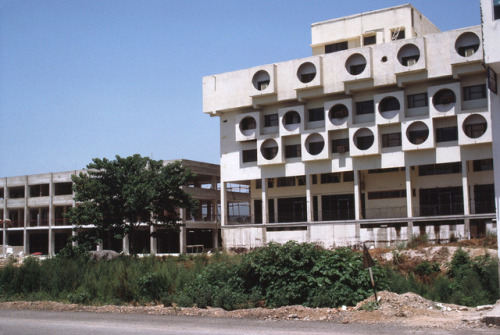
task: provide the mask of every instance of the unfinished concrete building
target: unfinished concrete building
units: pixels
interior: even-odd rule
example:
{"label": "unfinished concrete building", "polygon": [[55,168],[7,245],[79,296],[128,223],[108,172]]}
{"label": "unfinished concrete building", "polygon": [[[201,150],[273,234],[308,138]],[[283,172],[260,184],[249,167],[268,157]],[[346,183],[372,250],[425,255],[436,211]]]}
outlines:
{"label": "unfinished concrete building", "polygon": [[[380,245],[391,245],[421,234],[436,242],[479,236],[492,228],[495,214],[492,149],[492,128],[486,70],[483,66],[483,38],[481,25],[442,32],[412,5],[408,4],[312,24],[312,56],[207,77],[203,78],[203,112],[220,118],[222,235],[225,249],[259,247],[271,241],[284,242],[290,240],[319,243],[329,247],[369,242]],[[251,200],[248,218],[232,217],[227,191],[233,183],[250,185]]]}
{"label": "unfinished concrete building", "polygon": [[[71,175],[80,173],[85,170],[0,178],[0,217],[3,223],[0,239],[3,255],[20,253],[27,254],[39,253],[45,255],[53,255],[66,245],[68,239],[73,233],[73,228],[63,214],[70,208],[77,205],[73,199]],[[219,246],[220,204],[220,170],[218,165],[188,160],[181,160],[182,164],[190,169],[196,176],[185,190],[200,202],[195,216],[181,211],[181,216],[183,223],[180,233],[159,231],[157,238],[152,238],[149,227],[141,227],[130,241],[127,237],[122,240],[104,241],[100,248],[128,252],[130,243],[141,253],[170,254],[212,250]],[[248,201],[249,193],[234,194],[235,198]]]}

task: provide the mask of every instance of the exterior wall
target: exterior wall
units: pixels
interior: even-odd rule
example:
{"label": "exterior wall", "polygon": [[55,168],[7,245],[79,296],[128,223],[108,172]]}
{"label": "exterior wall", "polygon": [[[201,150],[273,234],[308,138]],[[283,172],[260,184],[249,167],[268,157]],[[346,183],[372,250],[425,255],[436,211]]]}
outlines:
{"label": "exterior wall", "polygon": [[[2,252],[4,256],[12,252],[27,254],[38,252],[51,256],[66,244],[67,237],[71,236],[73,229],[68,220],[61,217],[61,213],[65,212],[67,208],[76,206],[72,192],[60,192],[58,186],[72,183],[71,176],[85,170],[73,171],[3,178],[0,179],[0,209],[0,222],[5,223],[5,229],[2,225]],[[145,248],[154,254],[166,249],[168,253],[183,253],[218,248],[219,238],[220,213],[219,209],[220,201],[220,169],[218,165],[187,160],[181,160],[184,166],[188,167],[197,176],[185,190],[201,203],[197,213],[189,218],[185,212],[181,213],[184,225],[180,233],[173,237],[169,236],[160,239],[158,244],[156,238],[150,238],[149,226],[140,229],[134,240],[138,243],[143,244]],[[120,251],[129,252],[129,236],[123,242],[103,246],[109,248],[114,248],[120,245]],[[12,188],[18,188],[24,190],[24,196],[17,198],[11,198],[8,191]],[[39,185],[43,185],[43,191],[38,191]],[[16,216],[17,220],[11,220],[12,215]],[[167,242],[176,246],[166,246]],[[168,163],[173,161],[164,161]]]}
{"label": "exterior wall", "polygon": [[[363,241],[389,245],[425,233],[432,241],[469,237],[472,226],[481,225],[494,217],[491,211],[479,213],[475,201],[475,187],[489,188],[493,183],[493,171],[474,171],[474,161],[492,158],[492,121],[488,96],[468,98],[473,87],[481,89],[486,82],[486,72],[482,65],[483,55],[481,27],[477,26],[441,32],[409,4],[391,8],[313,24],[312,37],[313,56],[203,78],[204,112],[221,118],[221,179],[226,182],[244,182],[252,185],[250,190],[252,225],[241,225],[228,219],[221,222],[225,248],[255,247],[270,241],[284,242],[291,239],[316,242],[332,247],[338,245],[355,245]],[[339,201],[334,195],[348,195],[354,199],[354,213],[343,219],[323,220],[322,198],[330,196],[325,204],[336,207],[327,201]],[[425,199],[420,199],[421,192],[453,197],[457,203],[451,213],[437,213],[430,215]],[[293,222],[279,222],[279,202],[286,199],[307,205],[307,213]],[[420,165],[453,164],[459,167],[453,174],[419,175]],[[354,178],[346,182],[321,184],[321,174],[351,172]],[[284,177],[299,177],[303,185],[277,187],[277,181]],[[325,53],[325,44],[347,41],[347,50]],[[299,145],[301,157],[286,157],[289,145]],[[405,39],[392,40],[392,31],[398,27],[405,30]],[[425,105],[413,106],[412,96],[425,93]],[[376,44],[363,46],[363,38],[367,33],[376,35]],[[323,108],[323,115],[310,121],[310,110]],[[388,134],[400,135],[400,144],[388,144]],[[390,98],[399,104],[399,109],[385,109]],[[360,103],[366,102],[373,112],[359,112]],[[255,159],[243,158],[251,150],[257,153]],[[373,173],[369,170],[394,169],[387,173]],[[275,114],[272,126],[266,126],[271,114]],[[369,140],[372,134],[372,145],[357,145]],[[252,129],[248,129],[248,119],[253,119]],[[269,188],[268,181],[274,181],[274,186]],[[262,216],[262,225],[255,220]],[[257,189],[257,180],[263,187]]]}

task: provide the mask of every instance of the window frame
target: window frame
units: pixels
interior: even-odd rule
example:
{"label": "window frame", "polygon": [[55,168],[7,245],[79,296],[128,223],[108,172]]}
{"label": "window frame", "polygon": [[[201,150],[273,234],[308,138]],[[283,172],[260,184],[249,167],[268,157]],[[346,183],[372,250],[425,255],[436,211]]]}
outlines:
{"label": "window frame", "polygon": [[407,105],[408,103],[407,109],[416,108],[428,107],[428,96],[427,92],[423,92],[423,93],[412,94],[407,96]]}
{"label": "window frame", "polygon": [[279,126],[279,118],[277,113],[272,113],[274,114],[268,114],[264,115],[264,127],[275,127]]}
{"label": "window frame", "polygon": [[356,109],[355,114],[358,115],[363,115],[374,114],[375,112],[374,100],[367,100],[363,101],[360,101],[356,102]]}

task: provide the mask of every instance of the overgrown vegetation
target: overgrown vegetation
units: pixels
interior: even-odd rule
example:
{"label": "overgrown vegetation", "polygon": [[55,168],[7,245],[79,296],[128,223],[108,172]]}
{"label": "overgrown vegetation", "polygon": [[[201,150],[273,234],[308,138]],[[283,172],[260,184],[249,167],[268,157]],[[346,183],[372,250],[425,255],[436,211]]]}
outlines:
{"label": "overgrown vegetation", "polygon": [[[362,268],[362,254],[346,248],[329,251],[315,245],[290,242],[283,245],[271,243],[268,247],[257,249],[245,255],[230,255],[219,253],[211,256],[151,257],[142,258],[125,256],[109,261],[93,261],[84,253],[73,249],[54,258],[43,261],[33,258],[26,258],[21,266],[12,263],[0,270],[0,300],[52,300],[85,304],[129,304],[162,303],[166,305],[193,306],[204,307],[208,306],[221,307],[228,310],[258,306],[273,307],[298,304],[314,307],[337,307],[343,305],[353,305],[372,294],[368,271]],[[393,264],[373,267],[377,290],[390,290],[397,293],[414,292],[432,300],[471,306],[492,303],[499,297],[497,262],[487,255],[471,259],[465,251],[459,249],[444,272],[439,264],[423,261],[404,274],[400,271],[405,259],[401,257]],[[365,306],[369,310],[374,306]]]}

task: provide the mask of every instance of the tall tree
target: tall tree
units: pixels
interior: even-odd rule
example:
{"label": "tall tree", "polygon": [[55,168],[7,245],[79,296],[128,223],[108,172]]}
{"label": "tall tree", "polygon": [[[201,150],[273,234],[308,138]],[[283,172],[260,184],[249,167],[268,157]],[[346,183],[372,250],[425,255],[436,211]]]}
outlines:
{"label": "tall tree", "polygon": [[75,199],[79,206],[71,208],[68,214],[70,221],[77,229],[86,226],[94,227],[96,239],[101,240],[112,237],[121,238],[126,234],[133,234],[139,225],[162,227],[178,230],[180,223],[180,219],[177,213],[177,209],[182,208],[192,212],[196,206],[196,201],[182,189],[194,175],[178,161],[165,165],[161,162],[137,154],[124,158],[118,156],[113,160],[94,158],[84,173],[72,176]]}

